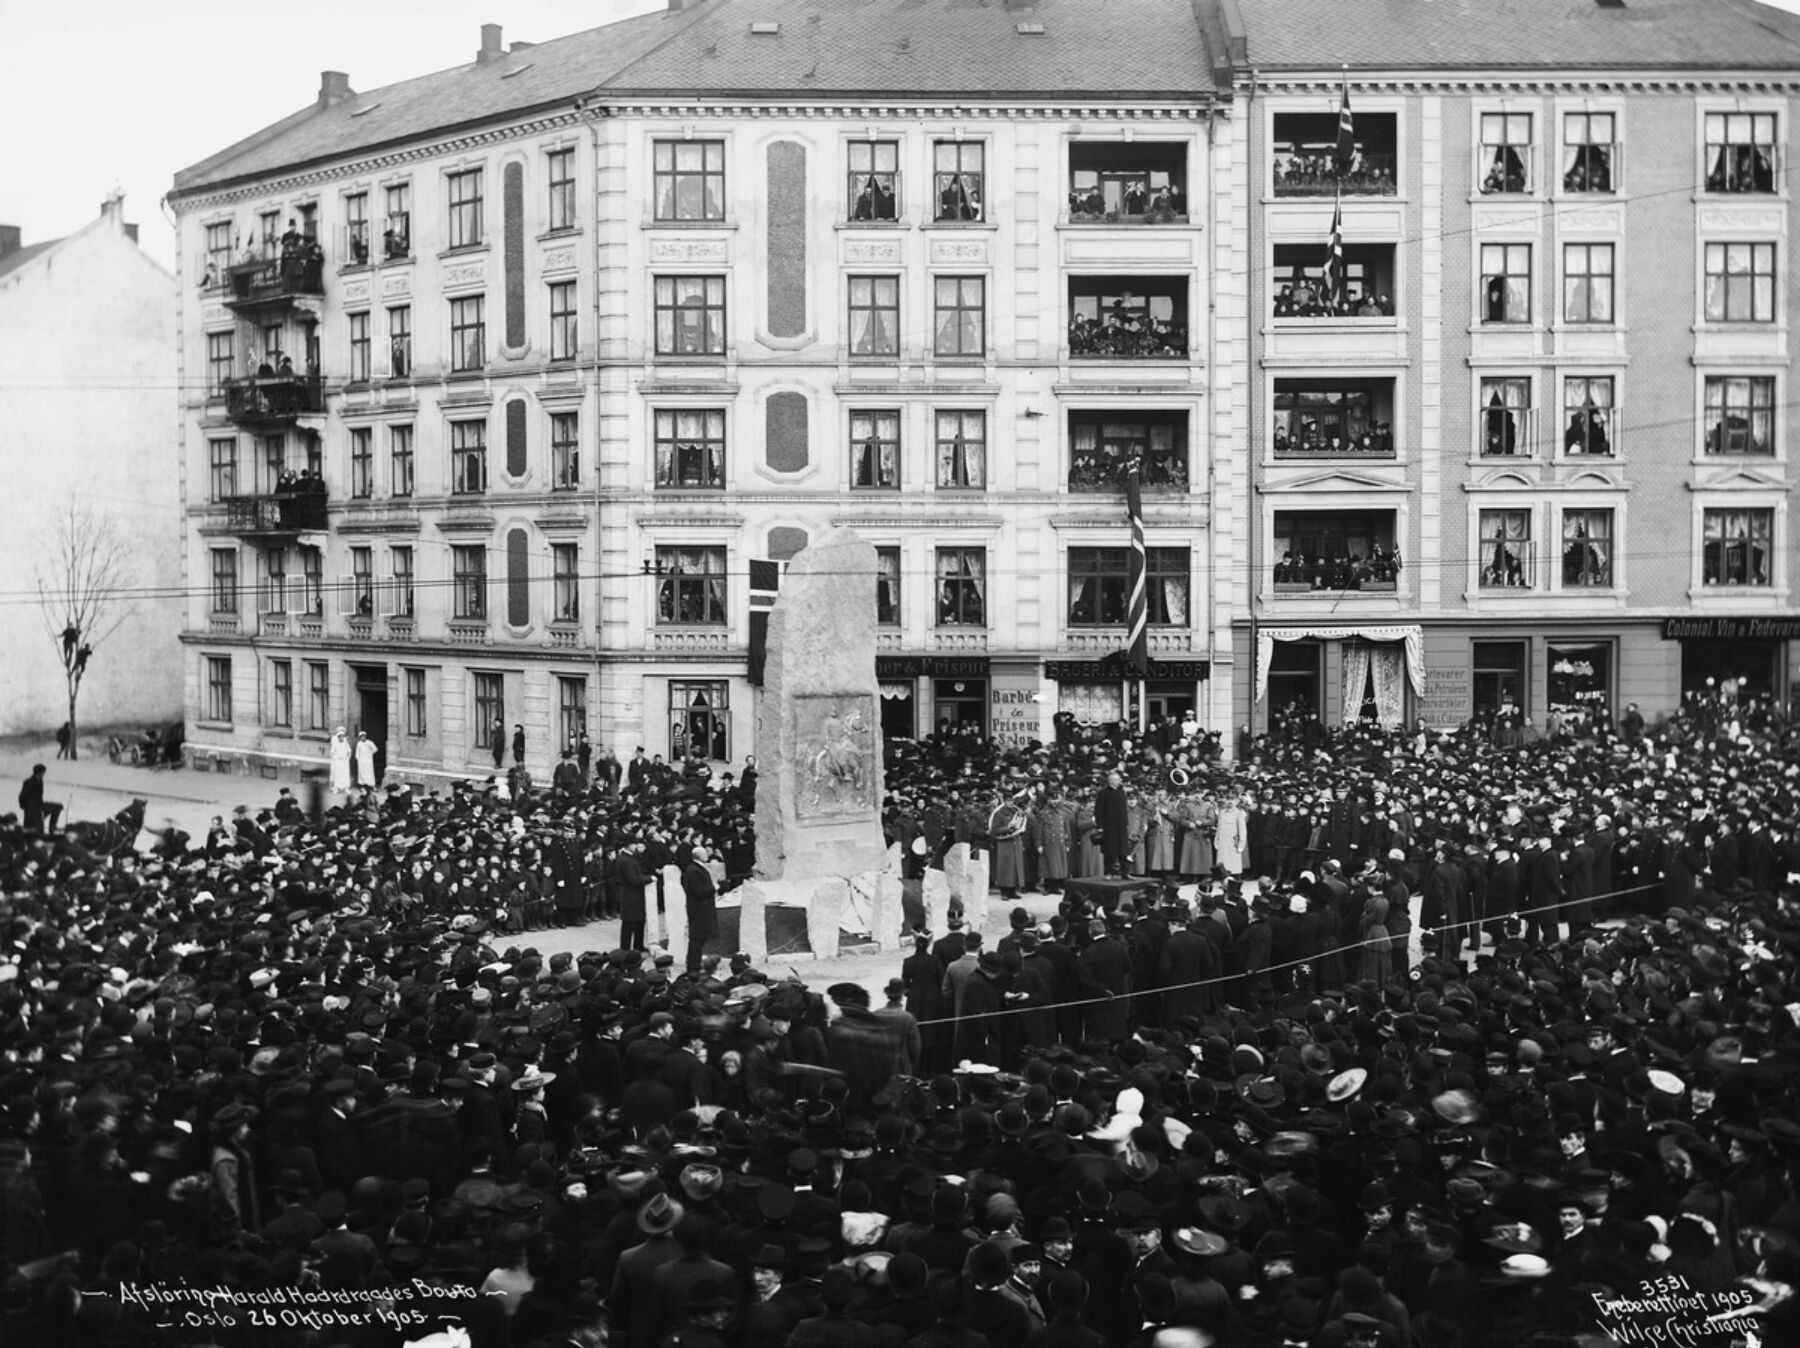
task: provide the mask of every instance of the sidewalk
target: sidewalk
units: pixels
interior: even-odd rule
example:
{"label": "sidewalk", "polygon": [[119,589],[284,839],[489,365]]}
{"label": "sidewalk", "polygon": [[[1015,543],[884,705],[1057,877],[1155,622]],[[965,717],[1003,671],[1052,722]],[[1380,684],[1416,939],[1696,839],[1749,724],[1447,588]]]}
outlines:
{"label": "sidewalk", "polygon": [[63,820],[104,820],[140,797],[146,801],[146,828],[180,827],[196,841],[203,840],[213,815],[230,815],[239,803],[255,810],[272,806],[282,783],[261,778],[196,772],[191,769],[153,769],[109,762],[103,741],[81,743],[79,761],[57,760],[55,742],[49,739],[34,748],[12,740],[0,745],[0,780],[6,784],[0,810],[15,811],[18,788],[37,762],[46,765],[46,798],[64,804]]}

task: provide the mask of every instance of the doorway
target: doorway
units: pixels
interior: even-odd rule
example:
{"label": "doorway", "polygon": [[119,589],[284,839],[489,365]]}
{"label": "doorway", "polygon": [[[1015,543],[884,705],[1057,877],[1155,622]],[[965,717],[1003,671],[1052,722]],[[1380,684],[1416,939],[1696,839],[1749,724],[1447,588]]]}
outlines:
{"label": "doorway", "polygon": [[388,732],[388,678],[385,666],[353,665],[352,669],[357,700],[357,729],[366,734],[375,746],[375,782],[360,785],[379,787],[385,775]]}
{"label": "doorway", "polygon": [[954,729],[970,725],[985,735],[987,728],[988,696],[988,681],[984,679],[936,679],[934,683],[934,709],[940,729]]}

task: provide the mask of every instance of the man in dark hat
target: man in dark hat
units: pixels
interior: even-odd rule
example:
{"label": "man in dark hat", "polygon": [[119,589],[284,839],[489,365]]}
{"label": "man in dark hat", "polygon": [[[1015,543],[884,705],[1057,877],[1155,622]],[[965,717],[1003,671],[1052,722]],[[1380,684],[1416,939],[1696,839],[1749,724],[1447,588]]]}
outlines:
{"label": "man in dark hat", "polygon": [[1115,929],[1119,924],[1097,919],[1090,924],[1090,941],[1077,957],[1076,971],[1081,997],[1090,1003],[1083,1008],[1083,1033],[1088,1040],[1109,1045],[1117,1043],[1130,1033],[1132,978],[1130,951]]}
{"label": "man in dark hat", "polygon": [[781,1245],[769,1243],[761,1246],[750,1260],[751,1295],[741,1312],[738,1324],[741,1342],[748,1345],[785,1345],[794,1329],[807,1314],[805,1303],[784,1286],[790,1262],[788,1253]]}
{"label": "man in dark hat", "polygon": [[1130,836],[1130,811],[1129,798],[1124,788],[1122,774],[1116,770],[1108,773],[1105,783],[1096,793],[1094,805],[1096,825],[1100,832],[1106,876],[1127,876],[1131,849]]}
{"label": "man in dark hat", "polygon": [[706,863],[712,858],[709,849],[702,844],[693,849],[690,859],[681,871],[681,882],[685,897],[688,934],[686,969],[689,974],[699,973],[705,944],[718,935],[718,920],[716,904],[716,885]]}
{"label": "man in dark hat", "polygon": [[885,986],[886,1005],[874,1009],[875,1017],[895,1023],[902,1047],[900,1075],[912,1076],[922,1056],[922,1038],[917,1018],[906,1006],[907,986],[903,978],[890,978]]}
{"label": "man in dark hat", "polygon": [[638,1208],[635,1221],[644,1238],[621,1255],[615,1270],[608,1302],[613,1314],[612,1341],[628,1348],[645,1348],[658,1343],[656,1328],[661,1321],[662,1307],[654,1281],[657,1269],[682,1257],[682,1248],[671,1233],[685,1214],[682,1205],[669,1198],[661,1189]]}
{"label": "man in dark hat", "polygon": [[832,984],[825,992],[839,1013],[826,1030],[829,1065],[843,1074],[853,1102],[861,1108],[895,1077],[904,1073],[908,1058],[908,1026],[893,1018],[871,1010],[869,993],[862,985],[849,981]]}

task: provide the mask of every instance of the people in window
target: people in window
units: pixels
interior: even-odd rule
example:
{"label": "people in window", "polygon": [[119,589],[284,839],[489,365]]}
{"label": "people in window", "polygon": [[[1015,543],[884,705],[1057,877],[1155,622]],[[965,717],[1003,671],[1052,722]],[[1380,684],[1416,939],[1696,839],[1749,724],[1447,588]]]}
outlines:
{"label": "people in window", "polygon": [[1611,450],[1607,432],[1605,411],[1599,408],[1587,407],[1573,410],[1565,437],[1565,452],[1572,454],[1609,455]]}
{"label": "people in window", "polygon": [[946,221],[977,221],[981,219],[980,185],[968,174],[954,174],[947,176],[940,194],[938,219]]}
{"label": "people in window", "polygon": [[1765,148],[1760,145],[1720,146],[1709,171],[1706,185],[1708,192],[1769,193],[1774,191],[1773,165]]}
{"label": "people in window", "polygon": [[865,180],[854,205],[852,219],[859,221],[890,221],[895,219],[895,195],[884,180],[870,174]]}
{"label": "people in window", "polygon": [[1311,147],[1289,146],[1276,152],[1273,174],[1276,195],[1327,195],[1337,192],[1347,195],[1392,195],[1396,189],[1388,156],[1365,155],[1359,145],[1350,168],[1339,174],[1335,143],[1329,146]]}
{"label": "people in window", "polygon": [[1500,392],[1497,390],[1491,393],[1485,416],[1484,454],[1507,456],[1517,454],[1517,421],[1513,409],[1505,405]]}
{"label": "people in window", "polygon": [[1483,182],[1482,190],[1483,194],[1508,193],[1522,193],[1528,190],[1528,175],[1524,159],[1518,148],[1512,145],[1491,146],[1492,155],[1488,170]]}
{"label": "people in window", "polygon": [[1302,272],[1293,282],[1282,284],[1273,301],[1273,316],[1278,318],[1361,317],[1392,317],[1394,313],[1391,297],[1367,287],[1356,289],[1346,287],[1335,296],[1328,287]]}

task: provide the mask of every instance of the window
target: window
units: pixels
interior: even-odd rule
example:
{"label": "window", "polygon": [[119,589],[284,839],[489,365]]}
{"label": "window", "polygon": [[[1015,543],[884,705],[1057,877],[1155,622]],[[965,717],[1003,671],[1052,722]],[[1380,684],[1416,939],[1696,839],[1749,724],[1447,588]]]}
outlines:
{"label": "window", "polygon": [[985,313],[985,279],[980,277],[937,277],[934,282],[935,312],[936,316],[934,350],[937,355],[949,357],[981,357],[984,353]]}
{"label": "window", "polygon": [[848,144],[848,179],[847,212],[852,221],[896,221],[899,213],[898,143],[894,141],[861,141]]}
{"label": "window", "polygon": [[423,669],[407,668],[403,670],[403,696],[405,707],[405,734],[411,738],[423,738],[427,735],[426,718],[426,673]]}
{"label": "window", "polygon": [[1563,322],[1603,324],[1613,322],[1614,272],[1614,248],[1612,244],[1564,244]]}
{"label": "window", "polygon": [[1778,151],[1775,114],[1713,113],[1705,116],[1705,137],[1706,191],[1718,193],[1775,193],[1775,173]]}
{"label": "window", "polygon": [[372,617],[374,612],[374,593],[373,548],[366,546],[354,546],[349,549],[352,568],[350,591],[351,615],[362,618]]}
{"label": "window", "polygon": [[399,183],[387,186],[384,190],[385,219],[383,239],[384,257],[390,261],[410,257],[411,241],[410,183]]}
{"label": "window", "polygon": [[580,447],[579,414],[575,412],[557,412],[550,415],[550,438],[554,490],[575,490],[580,484],[580,470],[579,455]]}
{"label": "window", "polygon": [[238,561],[236,548],[222,548],[211,550],[211,611],[216,614],[235,616],[238,610],[238,590],[237,583]]}
{"label": "window", "polygon": [[1565,113],[1563,120],[1563,190],[1569,193],[1594,193],[1609,194],[1615,192],[1615,162],[1618,156],[1614,113]]}
{"label": "window", "polygon": [[208,397],[222,396],[233,375],[235,352],[232,332],[206,334],[208,390]]}
{"label": "window", "polygon": [[499,674],[478,672],[473,674],[475,718],[475,736],[477,749],[490,750],[503,747],[505,742],[504,678]]}
{"label": "window", "polygon": [[1135,277],[1131,278],[1071,278],[1069,343],[1071,356],[1140,359],[1182,358],[1188,353],[1187,282],[1179,277]]}
{"label": "window", "polygon": [[451,367],[454,372],[478,371],[485,365],[485,297],[480,295],[451,299]]}
{"label": "window", "polygon": [[728,761],[730,757],[728,685],[725,681],[671,681],[669,700],[671,733],[669,752],[672,762],[691,755],[716,761]]}
{"label": "window", "polygon": [[1329,385],[1277,380],[1274,392],[1273,448],[1277,456],[1327,456],[1336,455],[1390,457],[1396,452],[1391,422],[1393,395],[1391,381],[1360,381]]}
{"label": "window", "polygon": [[396,379],[409,378],[412,372],[412,365],[410,305],[388,307],[388,318],[390,353],[390,376]]}
{"label": "window", "polygon": [[851,485],[855,488],[897,490],[900,485],[899,413],[895,410],[853,411],[850,416],[851,464]]}
{"label": "window", "polygon": [[902,624],[901,553],[899,547],[877,547],[877,621],[880,626],[897,627]]}
{"label": "window", "polygon": [[1558,642],[1546,645],[1547,681],[1547,704],[1550,713],[1592,722],[1598,726],[1610,727],[1610,670],[1613,648],[1610,642]]}
{"label": "window", "polygon": [[1184,489],[1188,486],[1187,414],[1182,412],[1072,413],[1070,419],[1071,454],[1069,484],[1071,491],[1123,491],[1125,471],[1133,461],[1140,465],[1140,485],[1146,489]]}
{"label": "window", "polygon": [[291,729],[293,722],[293,678],[292,661],[284,659],[271,660],[271,689],[270,722],[273,727]]}
{"label": "window", "polygon": [[1709,586],[1768,587],[1772,585],[1771,563],[1775,512],[1767,508],[1706,509],[1703,518],[1703,580]]}
{"label": "window", "polygon": [[936,142],[934,146],[934,170],[935,220],[942,221],[982,221],[985,196],[985,148],[982,142]]}
{"label": "window", "polygon": [[572,623],[580,621],[579,546],[575,544],[552,544],[552,621]]}
{"label": "window", "polygon": [[723,356],[725,347],[725,282],[723,277],[666,276],[655,278],[656,354],[675,356]]}
{"label": "window", "polygon": [[486,421],[475,420],[451,422],[452,475],[452,493],[457,494],[478,494],[486,491],[486,464],[485,459]]}
{"label": "window", "polygon": [[308,716],[306,729],[315,732],[325,732],[329,726],[329,706],[330,668],[327,662],[307,662],[306,666],[308,681]]}
{"label": "window", "polygon": [[1480,381],[1481,453],[1484,457],[1531,455],[1535,450],[1531,421],[1531,380],[1527,377],[1484,378]]}
{"label": "window", "polygon": [[319,548],[303,547],[300,551],[305,614],[316,617],[323,615],[323,553]]}
{"label": "window", "polygon": [[346,253],[352,265],[362,266],[368,264],[370,253],[370,236],[368,212],[368,196],[365,191],[346,195],[344,199]]}
{"label": "window", "polygon": [[[1123,625],[1128,621],[1130,549],[1121,547],[1072,547],[1069,551],[1068,624],[1073,627]],[[1150,548],[1146,550],[1146,612],[1149,626],[1186,626],[1189,613],[1189,554],[1186,548]]]}
{"label": "window", "polygon": [[410,424],[389,426],[390,445],[391,491],[395,497],[411,497],[415,490],[415,472],[413,438],[413,428]]}
{"label": "window", "polygon": [[1274,196],[1392,196],[1397,192],[1396,178],[1399,139],[1397,114],[1354,109],[1354,156],[1346,171],[1340,173],[1337,158],[1339,111],[1335,109],[1314,113],[1275,113],[1273,124],[1273,160],[1271,173]]}
{"label": "window", "polygon": [[850,276],[848,280],[848,320],[850,353],[857,356],[895,356],[899,350],[899,278],[891,276]]}
{"label": "window", "polygon": [[484,621],[487,616],[486,548],[480,545],[457,545],[452,547],[453,618],[465,621]]}
{"label": "window", "polygon": [[1526,643],[1513,641],[1491,642],[1472,642],[1472,702],[1475,715],[1482,718],[1492,717],[1505,707],[1511,706],[1522,715],[1528,711],[1526,700],[1528,685],[1526,677],[1528,648]]}
{"label": "window", "polygon": [[448,248],[453,249],[477,246],[483,242],[483,175],[480,169],[449,174],[447,183],[449,208],[448,229]]}
{"label": "window", "polygon": [[587,730],[587,679],[575,676],[558,676],[558,707],[561,744],[572,749],[580,736]]}
{"label": "window", "polygon": [[1704,422],[1705,450],[1708,454],[1767,456],[1775,452],[1774,426],[1775,382],[1774,376],[1708,376],[1704,385],[1705,418]]}
{"label": "window", "polygon": [[936,561],[938,626],[986,627],[985,582],[985,549],[978,547],[937,548]]}
{"label": "window", "polygon": [[577,223],[576,208],[575,155],[572,148],[561,148],[547,152],[546,159],[548,186],[548,221],[551,232],[574,229]]}
{"label": "window", "polygon": [[415,566],[414,551],[411,546],[392,546],[390,550],[390,560],[392,591],[390,616],[406,619],[415,617]]}
{"label": "window", "polygon": [[279,242],[282,232],[280,210],[270,210],[258,213],[258,236],[264,258],[268,258],[279,255]]}
{"label": "window", "polygon": [[1532,190],[1532,119],[1529,113],[1485,113],[1480,118],[1480,158],[1477,176],[1482,194],[1523,193]]}
{"label": "window", "polygon": [[1562,517],[1563,563],[1563,583],[1565,587],[1610,588],[1613,584],[1613,512],[1610,508],[1565,510]]}
{"label": "window", "polygon": [[1705,246],[1705,319],[1716,322],[1772,323],[1775,319],[1775,245],[1771,243],[1710,243]]}
{"label": "window", "polygon": [[723,141],[656,141],[653,148],[655,216],[656,221],[720,221],[724,219],[724,184],[725,146]]}
{"label": "window", "polygon": [[725,568],[726,554],[723,547],[683,547],[661,546],[656,549],[656,569],[660,579],[658,583],[658,623],[664,625],[724,625],[727,621]]}
{"label": "window", "polygon": [[550,358],[553,362],[574,360],[578,353],[578,337],[576,287],[575,281],[563,281],[549,284]]}
{"label": "window", "polygon": [[232,263],[233,221],[226,220],[211,223],[205,226],[205,268],[203,284],[206,288],[224,286]]}
{"label": "window", "polygon": [[1274,516],[1273,580],[1277,591],[1331,590],[1395,591],[1401,562],[1396,544],[1395,515],[1393,511],[1277,511]]}
{"label": "window", "polygon": [[259,600],[259,613],[285,613],[287,609],[287,587],[286,554],[284,549],[278,547],[261,550],[261,565],[262,579]]}
{"label": "window", "polygon": [[235,438],[220,438],[209,440],[210,466],[210,499],[216,503],[237,495],[237,443]]}
{"label": "window", "polygon": [[1125,142],[1075,142],[1070,147],[1069,217],[1072,222],[1090,221],[1168,223],[1186,219],[1187,206],[1185,195],[1186,146],[1176,144],[1148,144]]}
{"label": "window", "polygon": [[1615,382],[1612,376],[1566,377],[1564,381],[1564,411],[1566,422],[1563,445],[1565,454],[1576,455],[1609,456],[1616,452],[1616,432],[1614,394]]}
{"label": "window", "polygon": [[717,489],[723,487],[723,459],[725,448],[725,412],[715,409],[697,410],[659,410],[654,414],[656,481],[658,487],[693,489]]}
{"label": "window", "polygon": [[232,660],[228,657],[207,657],[207,718],[212,721],[230,723],[233,718],[232,693]]}
{"label": "window", "polygon": [[1532,513],[1530,509],[1483,509],[1479,517],[1480,567],[1479,583],[1481,588],[1531,588],[1536,574],[1532,543]]}
{"label": "window", "polygon": [[1481,249],[1482,282],[1484,290],[1482,318],[1483,323],[1529,323],[1531,319],[1531,248],[1530,244],[1482,244]]}
{"label": "window", "polygon": [[366,499],[372,496],[374,471],[373,463],[372,428],[352,428],[350,432],[350,466],[351,494],[353,498]]}
{"label": "window", "polygon": [[1340,271],[1342,278],[1336,293],[1324,273],[1322,250],[1316,245],[1277,244],[1271,276],[1272,316],[1278,318],[1394,318],[1395,245],[1344,245]]}
{"label": "window", "polygon": [[371,315],[365,311],[348,314],[349,344],[348,378],[350,382],[366,382],[371,378],[372,362]]}
{"label": "window", "polygon": [[936,483],[939,488],[979,490],[986,487],[986,413],[982,411],[947,411],[936,412]]}

